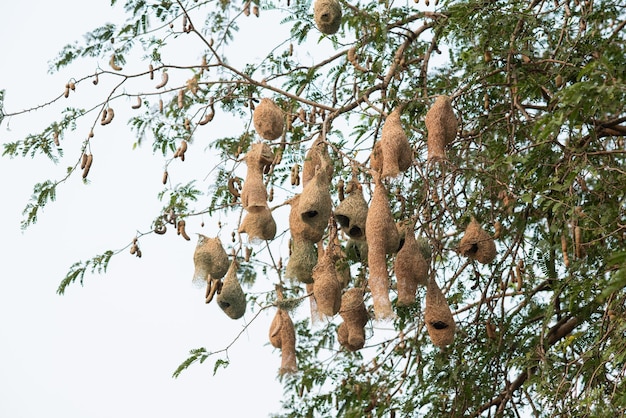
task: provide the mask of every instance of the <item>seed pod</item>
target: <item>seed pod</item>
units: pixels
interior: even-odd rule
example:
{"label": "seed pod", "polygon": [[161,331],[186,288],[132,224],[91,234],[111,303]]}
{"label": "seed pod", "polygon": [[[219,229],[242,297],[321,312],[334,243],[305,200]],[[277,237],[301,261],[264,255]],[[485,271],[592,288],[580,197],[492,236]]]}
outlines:
{"label": "seed pod", "polygon": [[92,83],[95,85],[97,85],[99,81],[98,73],[96,72],[94,76],[94,80],[92,80]]}
{"label": "seed pod", "polygon": [[444,347],[451,344],[454,340],[456,325],[447,301],[434,279],[428,281],[427,287],[424,317],[428,333],[434,345],[440,347]]}
{"label": "seed pod", "polygon": [[250,1],[247,1],[244,5],[243,9],[243,13],[246,17],[250,15]]}
{"label": "seed pod", "polygon": [[495,241],[486,231],[485,232],[473,216],[470,223],[467,227],[463,236],[459,244],[459,252],[463,255],[475,260],[483,264],[489,264],[495,259],[496,253]]}
{"label": "seed pod", "polygon": [[583,256],[582,246],[581,239],[581,230],[580,226],[576,225],[574,228],[574,251],[576,258],[577,259],[581,259]]}
{"label": "seed pod", "polygon": [[257,17],[259,17],[260,13],[259,8],[257,5],[254,5],[252,9],[252,13]]}
{"label": "seed pod", "polygon": [[162,223],[159,223],[155,226],[154,231],[155,233],[159,235],[162,235],[166,233],[167,229],[166,225]]}
{"label": "seed pod", "polygon": [[224,278],[221,290],[217,297],[217,305],[232,319],[239,319],[245,314],[246,308],[246,297],[236,276],[238,265],[235,259],[233,260]]}
{"label": "seed pod", "polygon": [[112,69],[116,71],[121,71],[122,69],[122,67],[116,64],[116,58],[115,54],[112,54],[109,61],[109,64]]}
{"label": "seed pod", "polygon": [[401,124],[400,115],[401,109],[396,109],[389,114],[385,120],[382,130],[380,143],[380,147],[382,154],[382,169],[381,173],[383,178],[396,177],[402,172],[408,169],[412,163],[412,150]]}
{"label": "seed pod", "polygon": [[142,105],[141,97],[139,96],[137,96],[137,100],[136,104],[132,105],[131,108],[134,109],[139,109]]}
{"label": "seed pod", "polygon": [[425,118],[425,122],[428,133],[427,146],[428,144],[428,160],[442,160],[446,159],[446,155],[445,150],[446,146],[452,142],[456,136],[458,125],[458,121],[455,116],[449,96],[442,95],[437,97],[434,103],[427,113]]}
{"label": "seed pod", "polygon": [[159,111],[162,115],[163,111],[163,100],[161,99],[159,99],[158,105]]}
{"label": "seed pod", "polygon": [[278,138],[282,135],[284,127],[284,118],[282,110],[270,99],[264,97],[255,109],[253,115],[253,121],[254,127],[257,132],[263,139],[270,140],[274,140]]}
{"label": "seed pod", "polygon": [[490,319],[487,319],[486,324],[486,333],[488,338],[494,340],[496,339],[496,329],[494,324],[492,323],[491,323]]}
{"label": "seed pod", "polygon": [[499,239],[501,236],[503,229],[503,227],[500,221],[496,221],[494,225],[494,233],[493,238],[495,239]]}
{"label": "seed pod", "polygon": [[209,276],[214,279],[220,279],[225,275],[229,267],[229,261],[228,256],[221,243],[220,237],[210,238],[198,233],[198,242],[194,252],[193,260],[195,269],[193,278],[193,282],[203,286]]}
{"label": "seed pod", "polygon": [[166,185],[168,178],[168,172],[165,170],[163,173],[162,180],[162,184]]}
{"label": "seed pod", "polygon": [[212,108],[211,111],[212,112],[206,113],[206,114],[202,120],[197,123],[200,125],[205,125],[211,121],[212,121],[214,117],[214,112]]}
{"label": "seed pod", "polygon": [[229,192],[234,196],[232,197],[238,198],[240,197],[241,183],[240,179],[237,177],[232,177],[228,179],[228,188]]}
{"label": "seed pod", "polygon": [[185,240],[189,241],[191,239],[190,238],[187,234],[185,229],[186,223],[184,220],[179,220],[177,226],[177,234],[182,236]]}
{"label": "seed pod", "polygon": [[314,4],[314,19],[318,29],[323,33],[329,35],[336,33],[341,25],[342,13],[340,3],[336,0],[316,0]]}
{"label": "seed pod", "polygon": [[88,139],[89,137],[90,139],[94,137],[94,133],[93,129],[90,129],[90,131],[88,135]]}
{"label": "seed pod", "polygon": [[567,240],[565,234],[561,234],[561,246],[564,263],[565,267],[569,269],[570,261],[568,256],[567,247]]}
{"label": "seed pod", "polygon": [[87,159],[84,166],[82,176],[83,179],[86,179],[90,170],[90,168],[92,164],[93,159],[93,155],[91,153],[87,155]]}
{"label": "seed pod", "polygon": [[270,343],[276,348],[281,349],[281,366],[278,373],[282,375],[294,373],[297,371],[296,352],[296,338],[294,325],[287,311],[282,309],[278,309],[270,327],[269,334]]}
{"label": "seed pod", "polygon": [[163,70],[162,74],[162,78],[161,82],[157,85],[156,84],[155,88],[158,89],[165,87],[168,82],[169,78],[167,71]]}
{"label": "seed pod", "polygon": [[70,91],[69,84],[66,84],[65,86],[64,95],[63,93],[64,98],[68,98],[70,93]]}
{"label": "seed pod", "polygon": [[107,118],[108,113],[108,109],[106,108],[105,108],[102,113],[100,122],[101,122],[102,125],[104,125],[104,123]]}
{"label": "seed pod", "polygon": [[348,50],[347,55],[347,60],[354,66],[356,70],[363,72],[367,72],[369,70],[368,69],[360,65],[358,62],[356,54],[356,47],[353,47]]}
{"label": "seed pod", "polygon": [[154,78],[154,68],[152,64],[149,64],[149,70],[148,68],[149,74],[150,81],[151,80],[155,79]]}
{"label": "seed pod", "polygon": [[191,129],[190,120],[187,118],[185,118],[183,122],[184,129],[188,131],[192,130]]}
{"label": "seed pod", "polygon": [[290,181],[292,186],[298,186],[300,183],[300,178],[299,174],[300,170],[300,165],[298,164],[294,164],[291,169],[290,177]]}
{"label": "seed pod", "polygon": [[519,260],[516,266],[516,289],[518,292],[522,290],[523,284],[523,282],[524,264],[522,260]]}
{"label": "seed pod", "polygon": [[53,141],[54,143],[57,147],[60,146],[59,137],[59,133],[58,131],[54,131],[53,136]]}
{"label": "seed pod", "polygon": [[113,108],[109,107],[110,108],[106,109],[106,117],[102,120],[101,121],[101,125],[108,125],[113,120],[114,116],[114,112]]}
{"label": "seed pod", "polygon": [[87,154],[83,153],[82,155],[80,168],[83,169],[87,166],[86,165],[88,158]]}
{"label": "seed pod", "polygon": [[178,106],[179,109],[183,109],[184,105],[184,93],[183,89],[180,89],[178,92],[177,102]]}

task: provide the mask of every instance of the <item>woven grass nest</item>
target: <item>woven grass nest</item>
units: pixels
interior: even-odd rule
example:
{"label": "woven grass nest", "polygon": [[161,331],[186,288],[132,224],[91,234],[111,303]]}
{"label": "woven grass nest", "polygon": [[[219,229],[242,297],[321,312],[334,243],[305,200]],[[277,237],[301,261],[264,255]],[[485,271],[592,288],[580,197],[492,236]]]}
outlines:
{"label": "woven grass nest", "polygon": [[339,313],[344,321],[338,328],[338,339],[340,344],[347,349],[351,351],[356,351],[364,347],[365,340],[365,326],[369,319],[368,313],[364,303],[364,297],[363,290],[358,288],[350,288],[344,292],[341,301],[341,305]]}
{"label": "woven grass nest", "polygon": [[282,136],[284,125],[284,116],[282,111],[271,99],[263,98],[255,108],[253,115],[253,124],[256,131],[262,139],[271,140],[275,140]]}
{"label": "woven grass nest", "polygon": [[447,301],[445,297],[434,279],[428,280],[424,317],[428,334],[434,344],[439,347],[444,347],[451,344],[454,340],[456,325]]}
{"label": "woven grass nest", "polygon": [[254,207],[254,211],[248,211],[241,224],[238,230],[238,232],[247,234],[250,241],[255,242],[259,240],[272,240],[275,236],[277,228],[276,223],[272,215],[272,210],[267,205]]}
{"label": "woven grass nest", "polygon": [[312,272],[313,280],[313,293],[317,306],[318,311],[323,315],[332,316],[338,313],[341,305],[341,297],[342,285],[338,278],[335,264],[336,259],[331,249],[327,248],[323,255],[319,258],[317,263]]}
{"label": "woven grass nest", "polygon": [[198,286],[204,286],[209,278],[216,279],[221,279],[227,272],[229,268],[229,261],[228,256],[222,245],[220,237],[210,238],[198,233],[198,241],[194,252],[193,259],[195,268],[193,278],[193,283]]}
{"label": "woven grass nest", "polygon": [[270,326],[269,335],[270,343],[276,348],[281,349],[281,366],[279,370],[280,375],[297,372],[296,346],[296,338],[294,325],[287,311],[282,309],[278,309]]}
{"label": "woven grass nest", "polygon": [[231,319],[239,319],[245,314],[246,308],[246,298],[236,275],[238,266],[236,261],[233,260],[224,279],[222,287],[217,297],[217,304]]}
{"label": "woven grass nest", "polygon": [[496,258],[496,249],[493,237],[483,229],[473,216],[470,222],[466,229],[462,238],[459,244],[459,252],[463,255],[475,260],[483,264],[489,264]]}
{"label": "woven grass nest", "polygon": [[443,95],[437,97],[434,103],[426,114],[425,119],[426,128],[428,132],[427,144],[428,150],[428,160],[446,160],[446,146],[452,142],[456,136],[458,125],[458,121],[455,115],[452,107],[450,97]]}
{"label": "woven grass nest", "polygon": [[305,156],[302,172],[302,183],[304,188],[315,175],[317,166],[323,168],[326,174],[326,176],[329,180],[332,178],[334,171],[333,164],[328,151],[327,146],[322,137],[323,136],[318,136],[311,145]]}
{"label": "woven grass nest", "polygon": [[318,260],[317,249],[314,243],[307,240],[294,238],[291,244],[291,253],[285,271],[285,277],[289,279],[296,279],[303,283],[313,283],[312,271]]}
{"label": "woven grass nest", "polygon": [[392,178],[396,177],[402,172],[406,171],[412,164],[412,150],[402,126],[400,117],[401,113],[401,107],[391,112],[386,118],[382,129],[380,141],[375,145],[371,159],[371,168],[381,173],[383,178]]}
{"label": "woven grass nest", "polygon": [[417,240],[413,231],[413,226],[406,231],[404,244],[397,254],[394,263],[394,270],[397,281],[398,300],[396,305],[401,306],[407,306],[411,305],[415,302],[417,289],[419,285],[425,286],[427,284],[429,271],[429,259],[423,255],[427,250],[428,243],[424,239]]}
{"label": "woven grass nest", "polygon": [[314,19],[319,30],[323,33],[329,35],[336,33],[341,25],[342,13],[340,3],[336,0],[316,0],[314,4]]}
{"label": "woven grass nest", "polygon": [[350,193],[344,200],[339,203],[334,212],[335,218],[346,235],[352,239],[359,240],[363,240],[366,238],[365,233],[365,229],[368,211],[368,205],[364,198],[361,185],[357,183],[352,189]]}
{"label": "woven grass nest", "polygon": [[272,163],[274,159],[274,155],[269,145],[259,142],[252,145],[245,157],[245,161],[247,166],[247,171],[246,176],[241,193],[241,200],[243,208],[251,212],[257,210],[264,210],[267,206],[267,191],[263,179],[263,172],[266,166]]}

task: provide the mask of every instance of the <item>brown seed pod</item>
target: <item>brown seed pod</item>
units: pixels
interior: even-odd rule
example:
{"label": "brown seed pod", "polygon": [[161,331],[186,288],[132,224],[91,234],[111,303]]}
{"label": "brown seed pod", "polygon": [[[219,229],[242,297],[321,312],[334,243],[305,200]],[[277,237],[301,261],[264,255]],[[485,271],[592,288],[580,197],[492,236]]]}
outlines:
{"label": "brown seed pod", "polygon": [[229,266],[229,261],[228,256],[222,245],[220,237],[210,238],[198,233],[198,242],[194,252],[193,260],[195,269],[193,277],[194,284],[205,286],[204,283],[208,280],[209,276],[214,279],[221,279],[227,273]]}
{"label": "brown seed pod", "polygon": [[245,314],[246,308],[246,298],[236,275],[238,266],[236,260],[233,260],[224,278],[221,290],[217,297],[217,305],[232,319],[239,319]]}
{"label": "brown seed pod", "polygon": [[156,89],[158,89],[162,88],[166,86],[169,80],[169,77],[167,71],[163,70],[162,75],[162,79],[160,83],[155,86]]}
{"label": "brown seed pod", "polygon": [[94,75],[94,80],[92,80],[92,83],[95,85],[97,85],[99,81],[99,77],[97,71]]}
{"label": "brown seed pod", "polygon": [[101,121],[101,125],[107,125],[112,122],[113,119],[115,115],[114,116],[114,111],[112,107],[109,107],[107,110],[106,116],[103,121],[102,119]]}
{"label": "brown seed pod", "polygon": [[150,81],[151,80],[155,79],[154,78],[154,68],[152,64],[149,64],[149,70],[148,68],[149,74]]}
{"label": "brown seed pod", "polygon": [[246,17],[250,15],[250,1],[247,1],[244,5],[243,9],[243,13]]}
{"label": "brown seed pod", "polygon": [[405,240],[403,246],[398,252],[394,262],[394,271],[396,276],[397,282],[398,299],[397,306],[409,306],[415,303],[416,299],[416,294],[418,285],[426,286],[429,273],[429,261],[425,258],[415,237],[413,230],[413,225],[405,232]]}
{"label": "brown seed pod", "polygon": [[425,118],[425,122],[428,133],[427,145],[428,147],[428,160],[445,160],[446,156],[445,147],[453,141],[456,136],[458,125],[458,121],[455,115],[452,107],[450,97],[443,95],[437,97],[434,103],[427,113]]}
{"label": "brown seed pod", "polygon": [[163,107],[164,108],[163,104],[163,100],[161,99],[159,99],[158,105],[159,111],[162,115],[163,111]]}
{"label": "brown seed pod", "polygon": [[91,153],[87,155],[87,159],[86,159],[84,168],[83,169],[82,178],[85,179],[86,179],[90,170],[93,160],[93,156]]}
{"label": "brown seed pod", "polygon": [[184,91],[185,90],[181,89],[178,91],[177,100],[177,104],[179,109],[183,109],[184,107]]}
{"label": "brown seed pod", "polygon": [[241,233],[247,233],[249,241],[254,242],[260,240],[272,240],[275,236],[277,227],[272,215],[272,212],[267,205],[260,207],[255,207],[253,211],[248,211],[241,224],[238,230]]}
{"label": "brown seed pod", "polygon": [[369,319],[368,313],[364,303],[364,297],[363,290],[358,288],[352,288],[344,292],[341,301],[341,305],[339,313],[344,321],[339,327],[345,330],[338,330],[338,339],[341,345],[351,351],[356,351],[364,347],[365,339],[365,326]]}
{"label": "brown seed pod", "polygon": [[348,196],[342,200],[335,210],[335,218],[346,235],[352,239],[361,240],[365,240],[365,230],[368,211],[368,206],[363,196],[362,189],[358,181],[354,180],[350,184],[356,183],[359,186],[353,186],[352,190]]}
{"label": "brown seed pod", "polygon": [[428,333],[433,343],[439,347],[444,347],[451,344],[454,340],[456,325],[447,301],[434,279],[428,280],[427,288],[424,317]]}
{"label": "brown seed pod", "polygon": [[315,175],[317,166],[324,168],[326,175],[329,180],[333,177],[334,172],[333,163],[328,152],[327,146],[322,137],[318,136],[312,144],[305,157],[302,169],[302,183],[304,188]]}
{"label": "brown seed pod", "polygon": [[310,241],[302,239],[293,238],[290,248],[291,252],[287,264],[285,272],[285,278],[291,279],[295,279],[302,283],[313,283],[312,271],[318,260],[317,250],[314,243]]}
{"label": "brown seed pod", "polygon": [[489,264],[495,259],[496,253],[495,241],[486,231],[485,232],[473,216],[470,223],[467,227],[463,236],[459,244],[459,253],[483,264]]}
{"label": "brown seed pod", "polygon": [[581,234],[581,230],[580,226],[576,225],[574,228],[574,253],[576,257],[576,259],[580,259],[583,258],[582,241]]}
{"label": "brown seed pod", "polygon": [[187,223],[183,220],[179,220],[177,226],[177,234],[182,236],[184,239],[189,241],[191,239],[190,238],[186,232],[185,228],[186,224]]}
{"label": "brown seed pod", "polygon": [[412,150],[402,126],[400,118],[401,109],[396,109],[389,114],[385,120],[382,130],[380,144],[383,159],[382,178],[394,177],[406,170],[412,165]]}
{"label": "brown seed pod", "polygon": [[282,309],[278,309],[270,327],[269,334],[270,343],[275,347],[281,349],[281,366],[279,372],[281,375],[293,373],[297,372],[296,347],[296,338],[294,325],[287,311]]}
{"label": "brown seed pod", "polygon": [[106,107],[102,112],[100,121],[101,125],[104,125],[104,123],[107,118],[108,113],[108,109]]}
{"label": "brown seed pod", "polygon": [[191,123],[189,119],[187,118],[185,118],[183,124],[185,130],[190,131],[191,129]]}
{"label": "brown seed pod", "polygon": [[168,172],[165,170],[163,173],[162,180],[162,184],[166,185],[168,178]]}
{"label": "brown seed pod", "polygon": [[241,184],[241,180],[237,177],[230,177],[228,180],[228,189],[235,199],[240,197]]}
{"label": "brown seed pod", "polygon": [[300,183],[300,165],[298,164],[294,164],[291,169],[290,176],[290,181],[292,186],[298,186]]}
{"label": "brown seed pod", "polygon": [[141,97],[139,96],[137,96],[137,100],[136,103],[131,106],[132,109],[137,109],[141,108],[142,104]]}
{"label": "brown seed pod", "polygon": [[154,231],[156,234],[161,235],[165,234],[167,232],[167,228],[165,224],[161,223],[157,223],[159,224],[155,225]]}
{"label": "brown seed pod", "polygon": [[204,118],[197,123],[200,125],[205,125],[212,121],[214,117],[215,114],[213,108],[211,108],[211,111],[205,114]]}
{"label": "brown seed pod", "polygon": [[501,237],[503,229],[503,227],[500,221],[496,221],[494,224],[494,233],[493,237],[494,239],[498,239]]}
{"label": "brown seed pod", "polygon": [[319,259],[312,272],[313,282],[313,292],[319,312],[324,315],[333,316],[338,313],[341,305],[341,293],[342,287],[337,275],[335,263],[335,259],[328,248],[327,248],[323,256]]}
{"label": "brown seed pod", "polygon": [[356,47],[353,47],[348,50],[347,55],[347,60],[354,66],[356,70],[363,72],[367,72],[369,70],[368,69],[360,65],[357,58],[356,51]]}
{"label": "brown seed pod", "polygon": [[83,152],[81,159],[81,161],[80,168],[83,169],[87,166],[86,165],[88,159],[88,155],[84,153]]}
{"label": "brown seed pod", "polygon": [[567,240],[565,234],[561,234],[561,246],[564,264],[566,268],[569,268],[570,262],[567,250]]}
{"label": "brown seed pod", "polygon": [[263,98],[255,109],[253,115],[253,120],[254,128],[261,138],[268,140],[273,140],[278,139],[282,135],[284,127],[284,118],[282,110],[270,99],[266,98]]}
{"label": "brown seed pod", "polygon": [[314,4],[314,18],[317,28],[323,33],[329,35],[336,33],[341,25],[342,13],[340,3],[336,0],[316,0]]}
{"label": "brown seed pod", "polygon": [[57,131],[56,130],[53,134],[53,141],[56,147],[60,146],[59,137],[59,132]]}
{"label": "brown seed pod", "polygon": [[490,319],[486,319],[486,333],[488,338],[494,340],[497,338],[496,333],[496,328],[494,324],[492,323]]}
{"label": "brown seed pod", "polygon": [[254,5],[252,9],[252,13],[257,17],[259,17],[260,13],[259,8],[257,5]]}
{"label": "brown seed pod", "polygon": [[120,66],[116,64],[116,58],[115,54],[112,54],[109,61],[109,64],[112,69],[116,71],[121,71],[123,68]]}

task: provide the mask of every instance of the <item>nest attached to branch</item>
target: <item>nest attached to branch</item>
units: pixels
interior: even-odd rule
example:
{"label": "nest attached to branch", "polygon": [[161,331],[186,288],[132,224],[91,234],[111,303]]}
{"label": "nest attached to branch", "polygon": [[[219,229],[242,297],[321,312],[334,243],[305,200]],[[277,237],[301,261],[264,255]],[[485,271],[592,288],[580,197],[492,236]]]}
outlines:
{"label": "nest attached to branch", "polygon": [[427,284],[429,271],[429,260],[424,256],[422,246],[428,245],[426,241],[420,243],[416,240],[412,227],[405,232],[405,239],[402,247],[397,254],[394,263],[394,270],[397,281],[398,300],[397,302],[398,306],[407,306],[411,305],[415,302],[418,284],[424,286]]}
{"label": "nest attached to branch", "polygon": [[325,171],[327,179],[331,179],[334,172],[333,164],[328,151],[327,146],[320,134],[311,145],[311,148],[308,150],[303,163],[302,174],[302,183],[304,188],[316,174],[317,167],[321,167]]}
{"label": "nest attached to branch", "polygon": [[246,308],[246,297],[237,278],[237,262],[233,260],[223,281],[222,287],[217,297],[217,303],[222,310],[232,319],[239,319],[245,314]]}
{"label": "nest attached to branch", "polygon": [[241,193],[241,200],[243,208],[251,212],[258,210],[263,210],[267,205],[267,192],[266,187],[263,181],[263,173],[266,166],[271,164],[274,159],[274,155],[269,145],[259,142],[252,145],[245,157],[247,168],[247,172]]}
{"label": "nest attached to branch", "polygon": [[331,243],[324,253],[319,259],[312,272],[313,282],[313,293],[317,306],[318,311],[323,315],[332,316],[338,313],[341,305],[341,299],[342,285],[337,275],[336,266],[336,257],[331,248],[332,244]]}
{"label": "nest attached to branch", "polygon": [[365,326],[369,319],[368,313],[364,303],[364,297],[363,290],[358,288],[352,288],[344,292],[341,301],[341,307],[339,313],[344,321],[338,328],[338,339],[340,344],[350,351],[356,351],[364,347],[365,339]]}
{"label": "nest attached to branch", "polygon": [[428,280],[427,288],[424,317],[428,333],[433,343],[439,347],[444,347],[451,344],[454,340],[456,325],[449,306],[445,297],[434,279]]}
{"label": "nest attached to branch", "polygon": [[253,115],[253,124],[256,131],[263,139],[270,140],[278,139],[282,135],[284,127],[284,116],[282,110],[275,104],[273,100],[264,97],[255,108]]}
{"label": "nest attached to branch", "polygon": [[434,103],[426,114],[425,119],[426,128],[428,132],[427,144],[428,150],[428,160],[446,160],[446,146],[452,142],[456,137],[458,126],[458,121],[455,115],[452,107],[450,97],[443,95],[437,97]]}
{"label": "nest attached to branch", "polygon": [[329,35],[336,33],[341,25],[342,11],[340,4],[337,0],[316,0],[314,4],[314,20],[320,32]]}
{"label": "nest attached to branch", "polygon": [[270,343],[276,348],[281,349],[281,366],[279,370],[280,375],[297,372],[296,347],[296,338],[294,325],[287,311],[282,309],[278,309],[270,326],[269,335]]}
{"label": "nest attached to branch", "polygon": [[334,212],[335,218],[344,232],[349,238],[357,240],[363,240],[366,238],[365,233],[365,228],[368,211],[368,205],[364,198],[361,185],[356,182],[348,196],[344,200],[339,203]]}
{"label": "nest attached to branch", "polygon": [[489,264],[496,258],[496,249],[493,237],[483,229],[473,216],[470,221],[459,244],[459,252],[463,255],[475,260],[483,264]]}
{"label": "nest attached to branch", "polygon": [[402,172],[406,171],[412,164],[412,150],[402,126],[400,117],[402,109],[398,108],[391,112],[387,117],[384,122],[378,148],[374,147],[371,165],[373,169],[377,170],[381,174],[383,178],[396,177]]}
{"label": "nest attached to branch", "polygon": [[318,261],[317,250],[313,242],[303,239],[299,239],[293,238],[291,245],[291,253],[285,271],[285,277],[289,279],[296,279],[302,283],[313,283],[312,271]]}
{"label": "nest attached to branch", "polygon": [[256,206],[253,211],[248,211],[241,224],[239,227],[238,232],[247,234],[250,241],[265,240],[270,240],[274,239],[276,233],[277,227],[270,208],[266,205],[262,207]]}
{"label": "nest attached to branch", "polygon": [[194,253],[193,258],[195,270],[193,277],[193,283],[198,286],[202,286],[206,285],[207,281],[211,279],[221,279],[227,272],[229,268],[229,261],[228,256],[222,245],[220,237],[210,238],[198,233],[198,241]]}

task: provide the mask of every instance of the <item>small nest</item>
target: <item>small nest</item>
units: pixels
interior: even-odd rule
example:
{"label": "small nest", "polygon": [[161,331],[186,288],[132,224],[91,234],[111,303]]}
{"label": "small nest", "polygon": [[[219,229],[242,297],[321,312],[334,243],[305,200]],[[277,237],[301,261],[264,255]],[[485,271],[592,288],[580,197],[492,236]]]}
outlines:
{"label": "small nest", "polygon": [[222,245],[220,237],[210,238],[198,233],[198,241],[195,249],[193,258],[195,270],[193,277],[194,284],[198,286],[204,286],[209,278],[216,279],[221,279],[227,272],[229,268],[229,261],[228,256]]}
{"label": "small nest", "polygon": [[351,351],[355,351],[363,348],[365,341],[365,330],[364,328],[368,321],[369,317],[364,302],[362,289],[352,288],[346,291],[343,295],[341,301],[340,315],[344,321],[340,326],[344,330],[338,330],[338,338],[341,345]]}
{"label": "small nest", "polygon": [[253,115],[253,122],[255,130],[263,139],[270,140],[278,139],[282,135],[284,127],[284,118],[282,110],[270,99],[264,97],[255,108]]}
{"label": "small nest", "polygon": [[[382,167],[376,170],[381,173],[383,178],[396,177],[402,172],[406,171],[412,164],[412,150],[402,126],[400,115],[400,109],[396,109],[387,116],[382,129],[380,144],[380,151],[382,154]],[[376,161],[377,165],[381,163]]]}
{"label": "small nest", "polygon": [[337,0],[316,0],[314,4],[314,19],[319,30],[323,33],[329,35],[336,33],[340,27],[342,16],[342,12],[340,4]]}
{"label": "small nest", "polygon": [[446,160],[446,155],[445,147],[455,139],[458,127],[458,121],[454,113],[449,96],[442,95],[437,97],[434,103],[425,116],[425,122],[428,133],[427,143],[428,149],[428,160]]}
{"label": "small nest", "polygon": [[397,280],[398,301],[397,302],[398,306],[407,306],[411,305],[415,302],[417,289],[418,285],[426,285],[428,280],[429,266],[429,261],[425,258],[412,230],[406,231],[404,244],[397,254],[394,263],[394,270]]}
{"label": "small nest", "polygon": [[312,273],[313,279],[313,294],[317,305],[318,311],[322,314],[329,316],[333,316],[338,313],[341,305],[341,297],[342,285],[338,279],[335,264],[335,259],[331,256],[330,251],[327,249],[314,268]]}
{"label": "small nest", "polygon": [[273,162],[274,156],[269,145],[259,142],[252,145],[250,151],[246,154],[245,159],[247,167],[247,172],[241,193],[241,200],[243,208],[251,212],[258,210],[261,211],[267,206],[267,192],[266,187],[263,181],[263,172],[266,166]]}
{"label": "small nest", "polygon": [[269,335],[269,342],[276,348],[281,349],[281,366],[279,372],[282,375],[288,373],[294,373],[297,371],[296,348],[296,338],[294,325],[287,311],[282,309],[278,309],[274,318],[270,326]]}
{"label": "small nest", "polygon": [[454,341],[456,325],[447,301],[434,279],[428,281],[427,288],[424,317],[428,333],[434,345],[441,347],[449,346]]}
{"label": "small nest", "polygon": [[484,230],[482,228],[473,216],[469,225],[468,225],[462,238],[459,244],[459,252],[463,255],[475,260],[483,264],[489,264],[495,259],[496,253],[495,243],[492,237]]}
{"label": "small nest", "polygon": [[291,246],[291,254],[288,261],[285,272],[285,277],[291,279],[296,279],[302,283],[313,283],[312,271],[318,261],[317,250],[313,242],[306,240],[300,240],[294,239]]}
{"label": "small nest", "polygon": [[346,235],[352,239],[361,240],[365,240],[365,229],[368,211],[368,206],[363,196],[362,188],[360,187],[354,187],[350,194],[344,200],[340,202],[335,211],[335,218]]}
{"label": "small nest", "polygon": [[233,260],[224,279],[222,287],[217,297],[217,303],[222,310],[232,319],[238,319],[242,317],[246,310],[246,297],[237,278],[237,262]]}
{"label": "small nest", "polygon": [[305,188],[309,181],[315,176],[317,167],[322,167],[325,172],[328,179],[332,178],[334,171],[333,165],[326,145],[321,136],[318,136],[312,144],[305,157],[302,170],[302,183]]}
{"label": "small nest", "polygon": [[241,224],[237,232],[248,234],[249,241],[254,242],[260,240],[270,240],[274,239],[276,233],[277,227],[270,208],[266,205],[261,207],[255,207],[255,211],[248,211]]}

